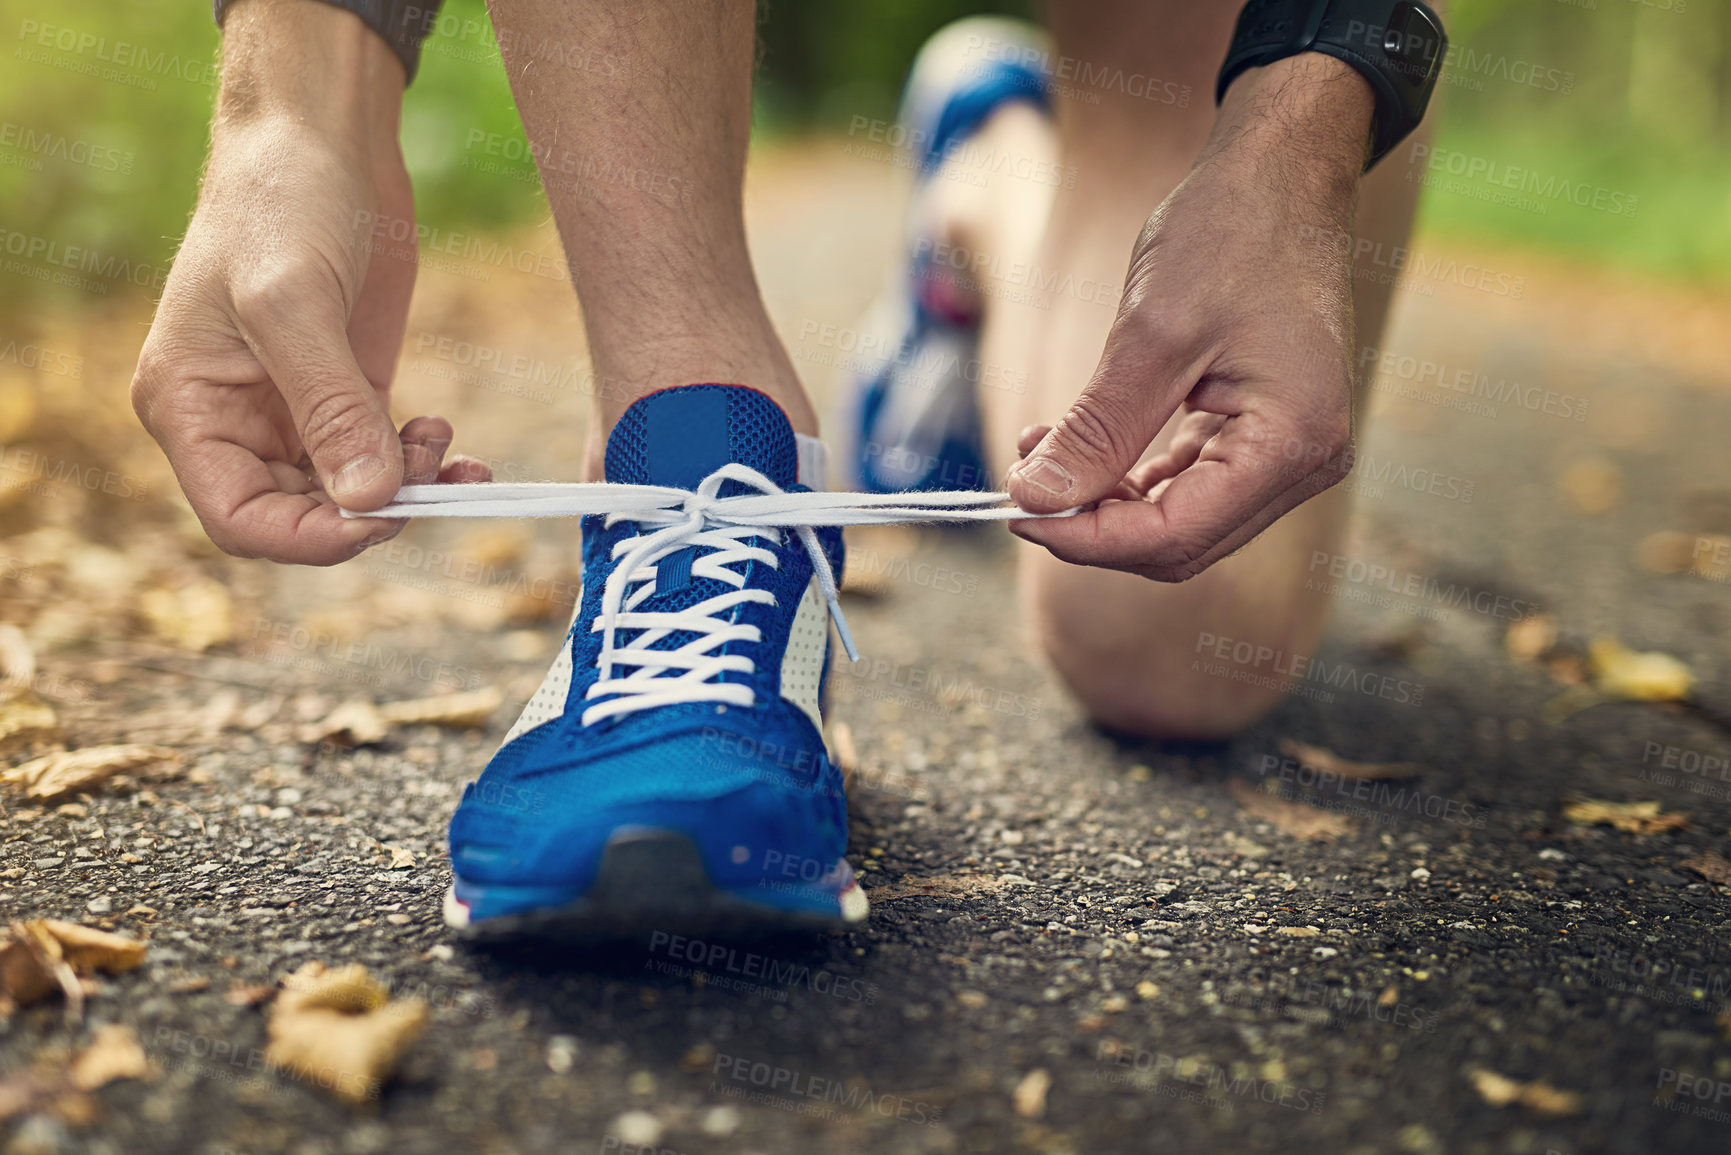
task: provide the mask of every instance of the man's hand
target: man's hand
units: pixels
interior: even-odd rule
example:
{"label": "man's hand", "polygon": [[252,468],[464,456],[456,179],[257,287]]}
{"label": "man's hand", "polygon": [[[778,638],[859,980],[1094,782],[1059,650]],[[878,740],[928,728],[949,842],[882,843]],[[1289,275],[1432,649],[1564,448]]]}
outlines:
{"label": "man's hand", "polygon": [[[1342,256],[1335,239],[1351,227],[1374,105],[1371,89],[1351,67],[1321,54],[1306,54],[1242,74],[1229,89],[1209,142],[1189,176],[1150,217],[1135,248],[1123,298],[1099,366],[1075,404],[1055,427],[1031,426],[1017,445],[1025,459],[1009,473],[1009,493],[1025,510],[1044,513],[1099,502],[1074,518],[1011,522],[1012,531],[1069,562],[1120,569],[1164,581],[1184,581],[1240,547],[1285,513],[1344,478],[1351,466],[1353,328],[1350,256]],[[1143,453],[1171,419],[1177,422],[1165,451],[1137,466]]]}
{"label": "man's hand", "polygon": [[[246,0],[230,9],[225,24],[225,67],[209,161],[197,208],[167,283],[132,384],[133,408],[169,457],[183,489],[214,543],[233,554],[312,564],[338,563],[402,529],[402,520],[341,518],[337,505],[361,512],[385,505],[405,481],[486,480],[485,464],[459,459],[440,469],[453,432],[442,418],[415,418],[397,432],[389,418],[388,391],[402,340],[415,272],[412,195],[396,137],[404,74],[393,52],[352,14],[310,0]],[[375,220],[407,223],[407,241],[372,243]]]}

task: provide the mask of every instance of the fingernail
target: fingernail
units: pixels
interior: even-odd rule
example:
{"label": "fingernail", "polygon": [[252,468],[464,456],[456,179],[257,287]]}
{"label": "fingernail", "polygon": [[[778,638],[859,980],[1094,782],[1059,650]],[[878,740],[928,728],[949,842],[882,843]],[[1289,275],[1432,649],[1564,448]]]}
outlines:
{"label": "fingernail", "polygon": [[388,469],[388,462],[378,455],[368,454],[356,458],[345,465],[332,477],[328,490],[331,496],[339,498],[364,488]]}
{"label": "fingernail", "polygon": [[357,552],[362,552],[392,539],[399,534],[406,525],[405,523],[389,529],[378,532],[362,540],[357,547]]}
{"label": "fingernail", "polygon": [[1074,478],[1067,470],[1045,457],[1036,457],[1024,462],[1015,468],[1014,474],[1027,484],[1056,497],[1063,497],[1071,491],[1075,483]]}

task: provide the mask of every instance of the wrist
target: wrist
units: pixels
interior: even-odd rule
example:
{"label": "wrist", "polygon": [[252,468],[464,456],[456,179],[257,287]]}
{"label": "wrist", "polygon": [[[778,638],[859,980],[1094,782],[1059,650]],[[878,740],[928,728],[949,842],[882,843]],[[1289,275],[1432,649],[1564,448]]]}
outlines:
{"label": "wrist", "polygon": [[382,151],[395,154],[406,78],[401,62],[387,43],[351,12],[314,0],[240,0],[228,8],[223,24],[223,69],[213,136],[220,139],[225,133],[267,123],[290,122],[322,134],[370,158]]}
{"label": "wrist", "polygon": [[1283,179],[1320,196],[1343,196],[1350,201],[1365,166],[1371,142],[1376,104],[1374,90],[1356,70],[1338,59],[1316,52],[1309,52],[1248,69],[1235,78],[1222,99],[1202,160],[1242,156],[1257,164],[1265,159],[1278,160]]}

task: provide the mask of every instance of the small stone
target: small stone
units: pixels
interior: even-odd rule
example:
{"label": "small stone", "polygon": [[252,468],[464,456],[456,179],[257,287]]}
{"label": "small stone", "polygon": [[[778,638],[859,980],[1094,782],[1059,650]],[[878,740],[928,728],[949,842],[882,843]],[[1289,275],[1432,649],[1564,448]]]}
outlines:
{"label": "small stone", "polygon": [[572,1035],[556,1035],[550,1038],[547,1050],[546,1061],[550,1070],[557,1074],[564,1074],[572,1070],[578,1051],[578,1040]]}
{"label": "small stone", "polygon": [[386,914],[386,921],[393,925],[401,926],[408,925],[413,921],[411,916],[400,913]]}
{"label": "small stone", "polygon": [[112,898],[105,896],[99,896],[88,901],[86,905],[87,912],[94,915],[103,915],[111,913],[113,906]]}
{"label": "small stone", "polygon": [[701,1131],[709,1137],[724,1138],[734,1133],[741,1124],[741,1116],[737,1108],[727,1105],[715,1106],[705,1113],[700,1124]]}
{"label": "small stone", "polygon": [[1412,870],[1410,874],[1411,878],[1421,881],[1428,881],[1431,877],[1431,872],[1426,868],[1421,866]]}
{"label": "small stone", "polygon": [[645,1111],[637,1110],[628,1112],[616,1118],[609,1126],[608,1132],[617,1137],[622,1145],[638,1147],[654,1147],[659,1141],[663,1132],[662,1124],[655,1116]]}
{"label": "small stone", "polygon": [[1145,1001],[1157,998],[1160,994],[1160,988],[1151,981],[1144,980],[1137,984],[1136,991],[1137,996]]}

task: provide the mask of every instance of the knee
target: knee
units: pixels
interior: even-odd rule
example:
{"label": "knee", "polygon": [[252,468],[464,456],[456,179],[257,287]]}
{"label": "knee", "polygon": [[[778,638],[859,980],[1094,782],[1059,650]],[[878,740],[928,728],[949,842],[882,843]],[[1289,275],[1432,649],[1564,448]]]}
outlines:
{"label": "knee", "polygon": [[[1168,740],[1219,740],[1233,736],[1263,718],[1283,700],[1282,678],[1232,677],[1237,667],[1215,661],[1205,642],[1214,636],[1208,621],[1217,615],[1194,603],[1167,601],[1149,603],[1145,589],[1134,589],[1140,600],[1116,602],[1095,588],[1093,597],[1082,597],[1059,582],[1033,588],[1030,608],[1045,655],[1092,720],[1105,728],[1138,737]],[[1276,645],[1290,653],[1309,623],[1288,621],[1261,631],[1292,635]],[[1101,575],[1090,575],[1092,583],[1100,583]]]}
{"label": "knee", "polygon": [[1213,677],[1194,668],[1188,655],[1155,649],[1136,653],[1113,653],[1044,633],[1046,655],[1092,721],[1107,729],[1141,738],[1163,740],[1214,741],[1228,739],[1253,725],[1276,707],[1286,695],[1277,689],[1245,685]]}

